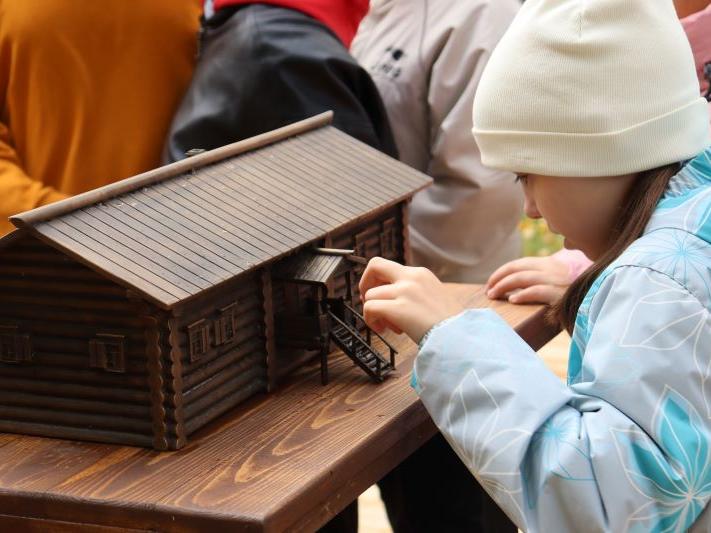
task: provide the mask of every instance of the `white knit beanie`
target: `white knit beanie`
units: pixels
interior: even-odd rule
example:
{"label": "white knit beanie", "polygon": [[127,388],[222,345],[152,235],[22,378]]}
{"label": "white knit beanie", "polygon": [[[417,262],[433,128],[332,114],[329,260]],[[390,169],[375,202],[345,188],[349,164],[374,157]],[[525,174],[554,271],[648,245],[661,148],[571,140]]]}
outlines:
{"label": "white knit beanie", "polygon": [[484,71],[474,101],[473,130],[485,166],[522,173],[576,177],[621,175],[650,169],[691,158],[710,144],[708,103],[701,97],[692,52],[671,0],[527,0],[492,55]]}

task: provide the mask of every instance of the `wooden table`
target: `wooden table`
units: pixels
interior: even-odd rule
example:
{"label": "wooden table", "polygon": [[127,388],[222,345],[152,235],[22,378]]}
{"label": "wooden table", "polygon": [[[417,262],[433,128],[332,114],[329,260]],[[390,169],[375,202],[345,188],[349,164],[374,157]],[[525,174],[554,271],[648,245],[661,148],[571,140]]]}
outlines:
{"label": "wooden table", "polygon": [[[399,349],[397,372],[381,385],[375,385],[341,353],[331,357],[329,386],[320,386],[318,364],[303,369],[284,387],[272,394],[259,396],[217,420],[193,437],[191,443],[181,451],[160,453],[146,449],[5,434],[0,434],[0,531],[92,531],[149,530],[176,531],[261,531],[312,530],[321,526],[434,434],[435,426],[407,382],[416,350],[414,344],[402,336],[390,337]],[[537,306],[515,306],[487,300],[476,286],[459,285],[450,287],[469,307],[493,306],[536,350],[556,334],[556,330],[543,323],[543,309]]]}

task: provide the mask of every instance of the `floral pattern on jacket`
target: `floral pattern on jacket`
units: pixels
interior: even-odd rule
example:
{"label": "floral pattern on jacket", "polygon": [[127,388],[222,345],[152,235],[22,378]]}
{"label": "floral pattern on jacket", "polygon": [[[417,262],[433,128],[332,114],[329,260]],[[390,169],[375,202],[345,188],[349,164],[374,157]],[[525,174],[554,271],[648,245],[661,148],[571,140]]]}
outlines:
{"label": "floral pattern on jacket", "polygon": [[711,531],[711,511],[707,511],[711,490],[711,148],[686,164],[670,183],[643,235],[598,277],[579,308],[571,346],[567,385],[556,378],[529,347],[491,310],[469,310],[436,326],[426,337],[416,360],[413,383],[429,413],[463,461],[497,502],[521,528],[529,532],[600,531]]}

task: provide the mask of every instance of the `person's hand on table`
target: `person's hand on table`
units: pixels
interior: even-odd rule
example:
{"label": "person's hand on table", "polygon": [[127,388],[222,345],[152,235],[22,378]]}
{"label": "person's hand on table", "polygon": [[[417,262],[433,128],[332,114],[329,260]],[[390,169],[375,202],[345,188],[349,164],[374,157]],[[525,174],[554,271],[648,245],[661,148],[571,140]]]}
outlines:
{"label": "person's hand on table", "polygon": [[525,257],[508,262],[497,269],[489,278],[485,287],[487,296],[492,299],[506,299],[511,303],[519,304],[532,303],[554,304],[560,299],[570,284],[570,270],[568,265],[552,256],[546,257]]}
{"label": "person's hand on table", "polygon": [[398,334],[404,332],[414,341],[419,343],[423,336],[435,325],[445,319],[460,313],[465,308],[449,295],[441,281],[430,271],[421,267],[409,267],[378,257],[370,260],[361,279],[359,286],[364,312],[365,322],[375,331],[379,333],[388,328]]}

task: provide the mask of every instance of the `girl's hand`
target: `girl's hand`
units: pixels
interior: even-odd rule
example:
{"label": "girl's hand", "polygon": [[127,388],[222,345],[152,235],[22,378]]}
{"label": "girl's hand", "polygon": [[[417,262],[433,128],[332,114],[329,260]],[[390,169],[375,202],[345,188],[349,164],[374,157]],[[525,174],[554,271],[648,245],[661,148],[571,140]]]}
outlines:
{"label": "girl's hand", "polygon": [[494,299],[500,298],[516,304],[525,303],[542,303],[551,305],[558,301],[563,295],[570,283],[570,272],[567,264],[551,256],[547,257],[526,257],[511,261],[498,268],[489,278],[486,285],[487,297]]}
{"label": "girl's hand", "polygon": [[359,284],[360,293],[364,304],[364,317],[368,325],[379,334],[386,329],[390,329],[397,333],[405,332],[412,340],[419,343],[423,336],[435,325],[441,321],[462,311],[463,307],[451,297],[437,277],[427,269],[419,267],[407,267],[386,259],[377,257],[370,260]]}

